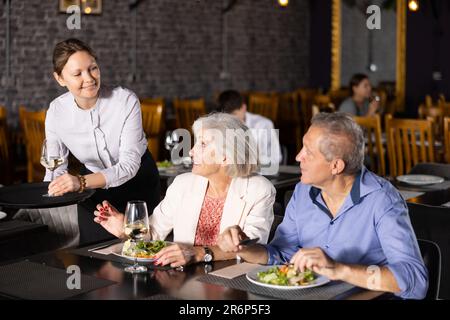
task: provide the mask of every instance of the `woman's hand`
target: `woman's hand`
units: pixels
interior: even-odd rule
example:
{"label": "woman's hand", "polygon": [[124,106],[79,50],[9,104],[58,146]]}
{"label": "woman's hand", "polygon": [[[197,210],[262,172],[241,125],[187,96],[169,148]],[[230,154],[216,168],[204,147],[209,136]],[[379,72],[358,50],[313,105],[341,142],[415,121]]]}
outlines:
{"label": "woman's hand", "polygon": [[196,258],[199,254],[198,250],[200,249],[203,250],[203,248],[195,247],[183,244],[174,244],[164,248],[155,255],[156,260],[154,265],[162,266],[169,265],[172,267],[177,267],[186,265],[190,263],[196,262]]}
{"label": "woman's hand", "polygon": [[53,196],[60,196],[65,194],[69,192],[74,192],[79,190],[80,189],[80,185],[78,177],[66,173],[54,179],[49,185],[48,189],[48,193]]}
{"label": "woman's hand", "polygon": [[107,201],[103,201],[102,204],[97,204],[97,210],[93,212],[95,216],[94,221],[98,223],[103,227],[109,232],[115,236],[119,238],[125,238],[124,229],[124,215],[122,214]]}
{"label": "woman's hand", "polygon": [[155,278],[156,280],[161,286],[162,287],[167,290],[179,290],[185,282],[186,274],[187,273],[173,270],[161,271],[163,270],[155,270]]}

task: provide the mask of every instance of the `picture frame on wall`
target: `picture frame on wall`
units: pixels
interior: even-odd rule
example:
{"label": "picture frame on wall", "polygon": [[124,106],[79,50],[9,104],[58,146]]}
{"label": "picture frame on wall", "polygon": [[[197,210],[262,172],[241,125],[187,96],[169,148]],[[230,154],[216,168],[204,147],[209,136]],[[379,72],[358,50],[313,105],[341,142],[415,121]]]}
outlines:
{"label": "picture frame on wall", "polygon": [[81,0],[59,0],[59,12],[62,13],[67,13],[67,10],[69,7],[74,5],[80,7],[81,5]]}

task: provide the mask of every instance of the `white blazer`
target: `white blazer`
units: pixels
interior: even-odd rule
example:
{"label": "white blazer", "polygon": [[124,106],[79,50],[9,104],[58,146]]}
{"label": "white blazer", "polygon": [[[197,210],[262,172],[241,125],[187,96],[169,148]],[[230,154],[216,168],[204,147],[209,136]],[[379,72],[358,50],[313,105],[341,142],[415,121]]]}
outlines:
{"label": "white blazer", "polygon": [[[195,240],[196,231],[201,209],[208,185],[208,180],[201,176],[190,173],[178,175],[167,190],[165,197],[155,209],[149,220],[152,239],[165,239],[169,233],[173,230],[175,242],[193,245]],[[233,178],[225,201],[220,226],[220,234],[229,226],[239,225],[246,234],[251,238],[259,237],[259,243],[267,243],[272,223],[274,218],[273,209],[276,192],[274,187],[264,176],[254,175],[249,177],[239,178]]]}

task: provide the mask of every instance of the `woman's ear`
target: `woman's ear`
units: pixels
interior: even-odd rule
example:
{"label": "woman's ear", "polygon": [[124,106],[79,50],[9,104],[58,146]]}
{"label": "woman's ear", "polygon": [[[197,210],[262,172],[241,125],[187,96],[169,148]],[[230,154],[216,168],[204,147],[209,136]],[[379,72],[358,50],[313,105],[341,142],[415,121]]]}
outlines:
{"label": "woman's ear", "polygon": [[60,76],[58,73],[54,72],[53,75],[55,79],[59,84],[60,86],[65,87],[66,85],[64,80],[61,74]]}

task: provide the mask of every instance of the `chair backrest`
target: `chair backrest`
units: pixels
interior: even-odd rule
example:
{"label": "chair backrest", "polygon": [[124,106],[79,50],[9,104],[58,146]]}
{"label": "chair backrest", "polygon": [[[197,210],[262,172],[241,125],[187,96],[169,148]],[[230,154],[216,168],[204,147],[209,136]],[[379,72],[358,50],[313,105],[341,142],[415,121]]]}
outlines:
{"label": "chair backrest", "polygon": [[248,111],[252,113],[258,114],[270,119],[274,124],[277,123],[278,117],[279,100],[276,95],[260,93],[252,93],[249,97]]}
{"label": "chair backrest", "polygon": [[439,107],[427,107],[424,105],[420,105],[418,110],[418,114],[420,119],[427,119],[432,121],[433,123],[433,128],[435,136],[436,137],[442,137],[443,132],[444,110],[443,108]]}
{"label": "chair backrest", "polygon": [[386,115],[386,134],[388,149],[388,153],[390,173],[391,177],[402,175],[410,171],[412,167],[418,163],[425,162],[434,162],[434,144],[432,122],[428,120],[395,119],[390,115]]}
{"label": "chair backrest", "polygon": [[450,163],[450,117],[445,117],[444,120],[444,149],[445,159],[447,163]]}
{"label": "chair backrest", "polygon": [[206,108],[204,99],[187,100],[175,99],[173,103],[176,115],[177,128],[183,128],[189,130],[192,134],[192,130],[191,128],[195,120],[206,113]]}
{"label": "chair backrest", "polygon": [[164,102],[164,98],[162,97],[153,97],[151,98],[144,98],[140,99],[140,103],[143,104],[161,104],[164,108],[165,103]]}
{"label": "chair backrest", "polygon": [[147,102],[143,101],[141,104],[142,117],[142,121],[143,129],[146,135],[148,142],[148,148],[152,155],[155,160],[159,160],[159,150],[162,124],[163,106],[162,102]]}
{"label": "chair backrest", "polygon": [[[300,113],[299,94],[296,92],[291,92],[280,94],[279,101],[278,124],[280,128],[286,128],[280,134],[280,140],[281,144],[289,143],[293,140],[295,141],[296,151],[300,150],[302,145],[302,138],[303,134],[301,118],[300,117]],[[284,156],[283,159],[287,159]]]}
{"label": "chair backrest", "polygon": [[300,111],[300,119],[302,123],[302,128],[303,134],[306,132],[310,125],[311,120],[312,116],[312,108],[311,108],[314,103],[314,98],[318,93],[318,89],[308,88],[301,88],[296,91],[299,97]]}
{"label": "chair backrest", "polygon": [[355,116],[354,119],[362,128],[365,132],[367,140],[366,144],[367,148],[367,152],[370,160],[370,169],[375,172],[380,176],[386,176],[386,167],[385,163],[384,150],[382,142],[381,125],[380,115],[374,115],[376,116],[365,117],[361,117]]}
{"label": "chair backrest", "polygon": [[340,108],[339,107],[344,100],[349,97],[350,97],[350,92],[349,88],[341,88],[341,89],[330,91],[328,95],[329,95],[331,102],[336,108]]}
{"label": "chair backrest", "polygon": [[4,163],[9,162],[10,156],[10,154],[8,140],[7,115],[6,108],[2,106],[0,106],[0,160]]}
{"label": "chair backrest", "polygon": [[427,293],[425,299],[430,300],[437,300],[439,296],[440,285],[441,277],[441,252],[439,246],[435,242],[428,240],[418,239],[418,243],[424,263],[428,271],[428,276],[429,284]]}
{"label": "chair backrest", "polygon": [[43,140],[45,139],[45,121],[46,111],[29,111],[22,107],[21,106],[19,114],[21,118],[21,122],[23,126],[27,157],[28,182],[42,181],[45,172],[40,163],[40,160]]}

